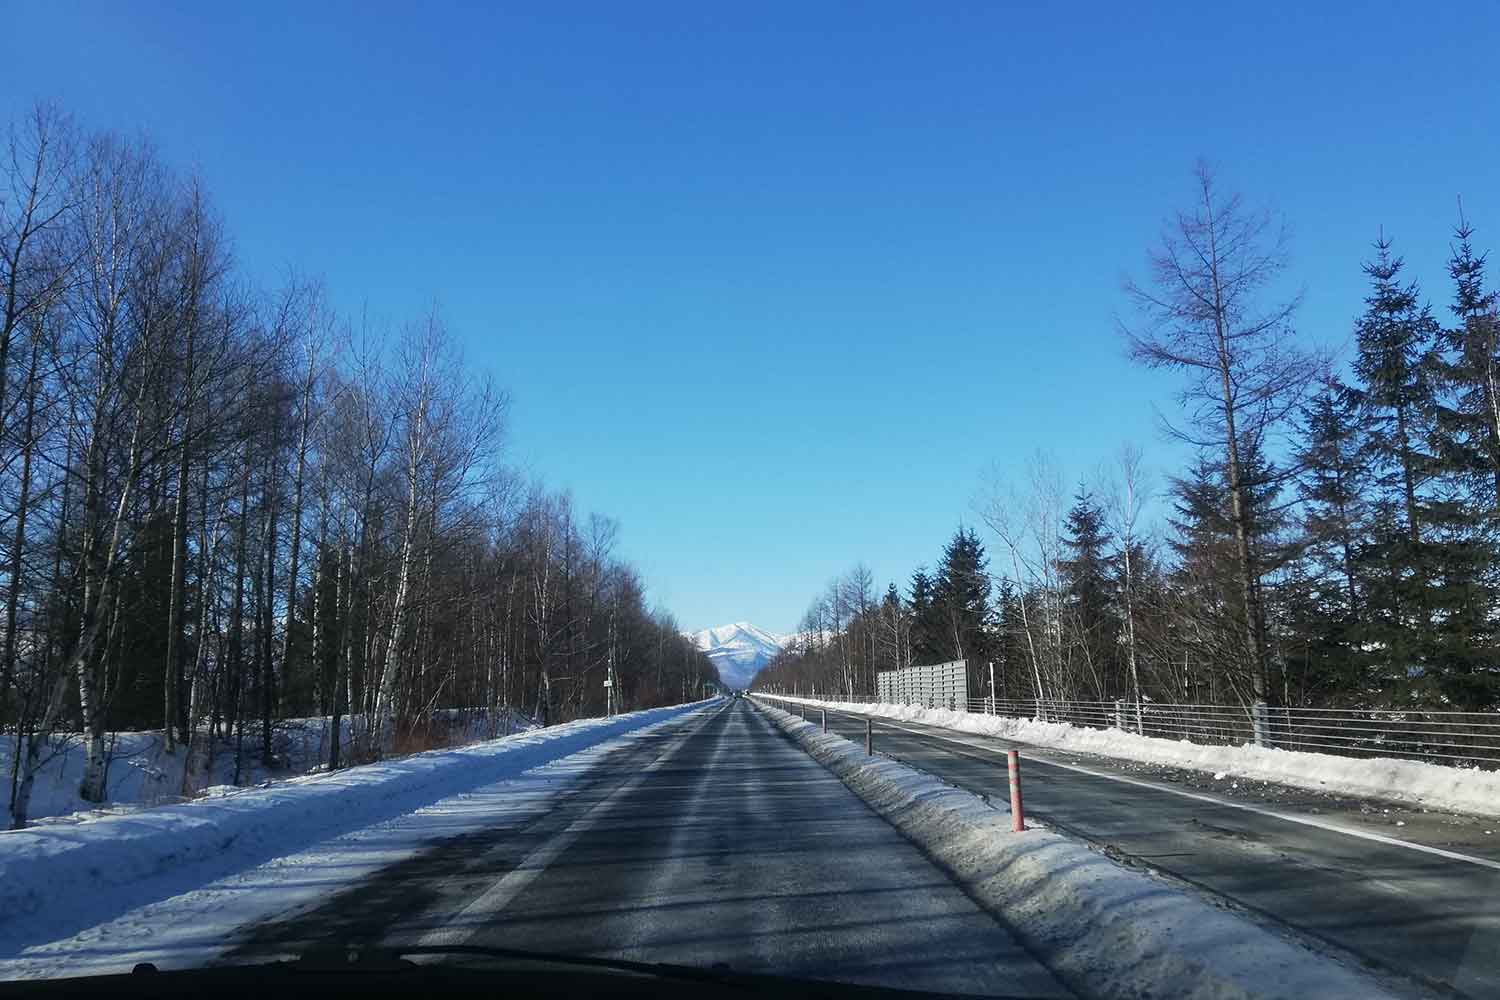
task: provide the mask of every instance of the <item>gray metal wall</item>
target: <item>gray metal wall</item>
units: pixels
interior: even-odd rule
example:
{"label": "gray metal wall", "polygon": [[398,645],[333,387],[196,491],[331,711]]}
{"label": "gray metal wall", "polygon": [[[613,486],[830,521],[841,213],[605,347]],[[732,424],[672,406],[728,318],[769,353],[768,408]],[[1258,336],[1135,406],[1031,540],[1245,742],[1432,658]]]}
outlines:
{"label": "gray metal wall", "polygon": [[881,672],[877,675],[877,693],[880,701],[886,703],[918,705],[924,707],[963,710],[967,707],[967,670],[965,660],[927,665],[915,665],[897,670]]}

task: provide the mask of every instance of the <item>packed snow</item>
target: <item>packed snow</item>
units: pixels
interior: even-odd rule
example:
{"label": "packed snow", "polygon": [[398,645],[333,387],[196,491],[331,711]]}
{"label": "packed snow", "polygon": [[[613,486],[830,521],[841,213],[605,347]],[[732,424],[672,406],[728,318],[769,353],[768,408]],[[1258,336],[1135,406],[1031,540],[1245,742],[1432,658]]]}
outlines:
{"label": "packed snow", "polygon": [[996,912],[1063,981],[1089,997],[1273,997],[1378,998],[1390,995],[1361,973],[1143,872],[1126,869],[1080,843],[1036,825],[1021,833],[1012,833],[1009,813],[975,796],[892,760],[868,757],[858,745],[761,702],[764,711],[882,815],[927,851],[992,912]]}
{"label": "packed snow", "polygon": [[[77,733],[55,733],[42,754],[27,813],[32,823],[87,811],[120,810],[182,801],[234,782],[235,748],[232,741],[219,740],[190,787],[185,787],[183,771],[187,756],[181,744],[168,754],[160,730],[110,733],[107,738],[106,802],[102,805],[83,800],[78,793],[84,762],[82,735]],[[277,767],[269,770],[259,759],[260,728],[247,733],[239,784],[247,786],[318,771],[328,758],[332,719],[326,716],[277,720],[274,725],[272,745]],[[537,728],[535,722],[518,712],[450,709],[433,712],[433,737],[446,746],[461,745]],[[17,746],[13,736],[0,741],[0,767],[5,775],[11,775]],[[348,748],[350,740],[349,718],[340,721],[341,747]]]}
{"label": "packed snow", "polygon": [[[512,778],[703,706],[699,703],[564,724],[456,749],[441,750],[245,789],[228,789],[202,799],[115,815],[84,815],[78,820],[0,833],[0,958],[26,961],[0,964],[0,976],[28,975],[35,948],[107,925],[99,934],[158,933],[165,912],[180,912],[173,897],[192,892],[209,892],[186,907],[232,905],[222,917],[240,923],[296,901],[274,889],[347,881],[368,866],[389,863],[392,853],[411,852],[423,841],[456,831],[466,815],[485,823],[474,802],[503,800]],[[76,955],[77,949],[58,945],[51,952]],[[351,847],[334,839],[355,834]]]}
{"label": "packed snow", "polygon": [[1237,779],[1269,781],[1312,790],[1402,802],[1427,808],[1486,815],[1500,815],[1500,772],[1385,758],[1355,758],[1253,745],[1212,745],[1138,735],[1115,728],[1099,729],[1029,719],[892,704],[847,703],[793,698],[789,700],[900,721],[915,722],[1032,745],[1193,769],[1212,774],[1216,780]]}

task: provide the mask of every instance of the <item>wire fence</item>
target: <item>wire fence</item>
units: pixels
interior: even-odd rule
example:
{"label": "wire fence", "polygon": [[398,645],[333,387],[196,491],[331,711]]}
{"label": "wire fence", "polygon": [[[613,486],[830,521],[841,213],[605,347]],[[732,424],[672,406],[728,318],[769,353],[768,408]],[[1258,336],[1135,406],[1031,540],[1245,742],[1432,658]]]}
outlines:
{"label": "wire fence", "polygon": [[[1147,736],[1205,744],[1250,744],[1343,756],[1412,759],[1439,764],[1500,769],[1500,712],[1471,712],[1412,709],[1283,708],[1257,704],[1238,706],[1122,701],[1081,701],[969,698],[966,705],[912,702],[928,708],[965,708],[972,713],[997,715],[1103,729],[1112,728]],[[832,700],[873,703],[876,697],[833,695]]]}

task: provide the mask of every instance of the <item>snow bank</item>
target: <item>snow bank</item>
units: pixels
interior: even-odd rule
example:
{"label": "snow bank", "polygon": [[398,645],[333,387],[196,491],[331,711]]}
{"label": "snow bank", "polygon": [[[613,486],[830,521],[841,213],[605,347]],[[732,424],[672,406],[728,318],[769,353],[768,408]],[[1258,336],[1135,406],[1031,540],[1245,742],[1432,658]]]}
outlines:
{"label": "snow bank", "polygon": [[[108,735],[108,758],[105,807],[85,801],[78,794],[84,762],[81,733],[56,733],[43,753],[28,812],[32,822],[84,812],[138,807],[183,801],[182,780],[186,754],[180,744],[173,753],[166,752],[160,730],[116,732]],[[248,785],[317,771],[327,757],[331,719],[325,716],[276,720],[273,730],[273,749],[282,766],[267,770],[259,760],[259,727],[247,732],[242,784]],[[443,709],[433,713],[433,724],[443,730],[449,745],[471,743],[537,727],[533,721],[518,712],[492,715],[482,710]],[[232,784],[234,771],[233,744],[219,740],[208,772],[197,777],[200,788]],[[0,773],[11,774],[16,747],[13,736],[0,741]],[[341,719],[341,746],[349,746],[349,719]]]}
{"label": "snow bank", "polygon": [[894,761],[867,757],[860,746],[761,702],[757,705],[884,817],[925,850],[987,908],[998,915],[1045,964],[1082,996],[1128,998],[1376,998],[1390,996],[1374,980],[1249,921],[1141,872],[1124,869],[1081,844],[1040,827],[1013,834],[1009,815],[975,796]]}
{"label": "snow bank", "polygon": [[1251,745],[1210,745],[1138,735],[1113,728],[1099,729],[1020,718],[891,704],[840,703],[788,697],[783,699],[901,721],[911,721],[1034,745],[1188,768],[1238,778],[1270,781],[1313,790],[1392,800],[1430,808],[1500,817],[1500,772],[1385,758],[1358,758]]}
{"label": "snow bank", "polygon": [[25,830],[0,832],[0,952],[71,934],[124,912],[344,833],[414,811],[435,802],[513,776],[623,734],[695,710],[706,702],[560,725],[457,749],[439,750],[253,788],[229,789],[198,800],[116,815],[86,815],[76,823],[58,822]]}

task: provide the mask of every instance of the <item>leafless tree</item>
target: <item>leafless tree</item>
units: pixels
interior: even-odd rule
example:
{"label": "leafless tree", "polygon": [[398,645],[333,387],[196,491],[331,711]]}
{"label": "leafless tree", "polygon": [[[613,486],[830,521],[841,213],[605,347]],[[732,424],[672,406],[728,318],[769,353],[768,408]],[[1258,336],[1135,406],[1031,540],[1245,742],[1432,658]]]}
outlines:
{"label": "leafless tree", "polygon": [[1297,406],[1320,369],[1319,358],[1295,344],[1291,323],[1301,296],[1265,304],[1286,266],[1287,238],[1268,213],[1252,210],[1236,195],[1222,196],[1210,168],[1200,163],[1195,172],[1195,202],[1190,209],[1177,213],[1164,228],[1159,245],[1148,254],[1148,283],[1127,282],[1126,289],[1140,319],[1119,324],[1133,359],[1147,367],[1181,371],[1187,380],[1180,394],[1185,419],[1165,422],[1172,435],[1200,446],[1218,448],[1222,453],[1236,548],[1236,570],[1244,604],[1243,645],[1254,697],[1262,701],[1268,694],[1268,663],[1265,616],[1261,600],[1252,476],[1245,454],[1259,450],[1268,435],[1276,431]]}

